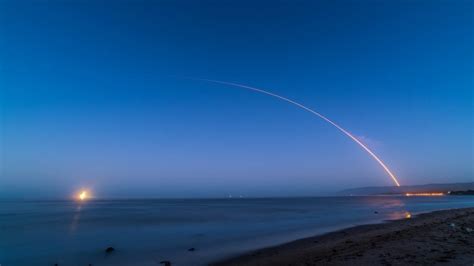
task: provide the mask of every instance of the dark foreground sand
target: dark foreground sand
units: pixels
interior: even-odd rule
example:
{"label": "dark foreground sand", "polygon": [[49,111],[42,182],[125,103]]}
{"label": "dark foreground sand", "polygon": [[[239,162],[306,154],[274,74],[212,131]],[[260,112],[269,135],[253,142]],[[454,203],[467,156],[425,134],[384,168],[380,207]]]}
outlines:
{"label": "dark foreground sand", "polygon": [[420,215],[414,218],[399,220],[382,224],[359,226],[319,236],[299,240],[279,246],[256,251],[236,258],[216,263],[213,265],[416,265],[474,265],[474,213],[474,208],[439,211]]}

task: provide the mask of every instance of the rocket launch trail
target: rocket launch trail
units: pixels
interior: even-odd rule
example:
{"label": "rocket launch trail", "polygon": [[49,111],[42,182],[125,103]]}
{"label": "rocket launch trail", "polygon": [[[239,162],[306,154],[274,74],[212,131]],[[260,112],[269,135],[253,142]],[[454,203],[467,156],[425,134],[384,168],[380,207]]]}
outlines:
{"label": "rocket launch trail", "polygon": [[350,138],[362,148],[382,167],[392,180],[396,186],[400,186],[400,184],[396,177],[380,158],[370,149],[353,135],[348,131],[325,116],[299,103],[287,98],[265,90],[241,84],[230,82],[209,79],[191,78],[187,78],[193,80],[202,81],[214,83],[236,87],[246,89],[274,97],[292,104],[313,114],[317,116],[335,127]]}

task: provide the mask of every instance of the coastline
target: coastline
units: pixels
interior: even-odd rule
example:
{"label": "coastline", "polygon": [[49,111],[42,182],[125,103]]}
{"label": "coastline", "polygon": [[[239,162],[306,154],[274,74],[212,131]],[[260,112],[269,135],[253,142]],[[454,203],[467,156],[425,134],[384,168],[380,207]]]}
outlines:
{"label": "coastline", "polygon": [[472,265],[474,261],[474,222],[474,208],[468,208],[445,210],[423,213],[409,219],[403,219],[391,221],[384,223],[356,226],[320,235],[297,240],[280,245],[257,250],[235,257],[226,259],[209,264],[212,265],[346,265],[350,264],[357,265],[397,265],[418,264],[433,265],[437,264],[462,265]]}

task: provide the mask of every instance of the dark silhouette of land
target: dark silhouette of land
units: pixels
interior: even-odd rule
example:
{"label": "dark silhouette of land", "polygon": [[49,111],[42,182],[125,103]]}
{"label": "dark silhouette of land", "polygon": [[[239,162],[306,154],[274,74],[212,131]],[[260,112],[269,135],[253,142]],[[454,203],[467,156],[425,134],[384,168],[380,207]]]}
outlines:
{"label": "dark silhouette of land", "polygon": [[474,190],[467,190],[465,191],[451,191],[450,190],[449,195],[469,195],[474,196]]}
{"label": "dark silhouette of land", "polygon": [[418,193],[441,192],[447,194],[451,191],[459,191],[474,190],[474,182],[469,182],[467,183],[456,183],[434,184],[417,185],[409,186],[403,186],[397,187],[393,186],[367,187],[348,189],[339,192],[338,195],[348,196],[367,195],[389,195],[411,193]]}

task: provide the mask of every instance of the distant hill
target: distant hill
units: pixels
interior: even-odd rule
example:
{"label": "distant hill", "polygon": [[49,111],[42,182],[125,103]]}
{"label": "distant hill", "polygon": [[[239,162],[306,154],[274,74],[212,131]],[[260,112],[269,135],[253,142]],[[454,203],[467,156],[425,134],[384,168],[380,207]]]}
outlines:
{"label": "distant hill", "polygon": [[463,191],[452,191],[451,190],[450,195],[473,195],[474,197],[474,190],[465,190]]}
{"label": "distant hill", "polygon": [[420,192],[442,192],[446,193],[449,191],[459,191],[474,190],[474,182],[469,182],[467,183],[458,183],[436,184],[415,185],[411,186],[403,186],[397,187],[393,186],[371,187],[367,187],[348,189],[341,191],[336,194],[341,195],[381,195],[400,194]]}

